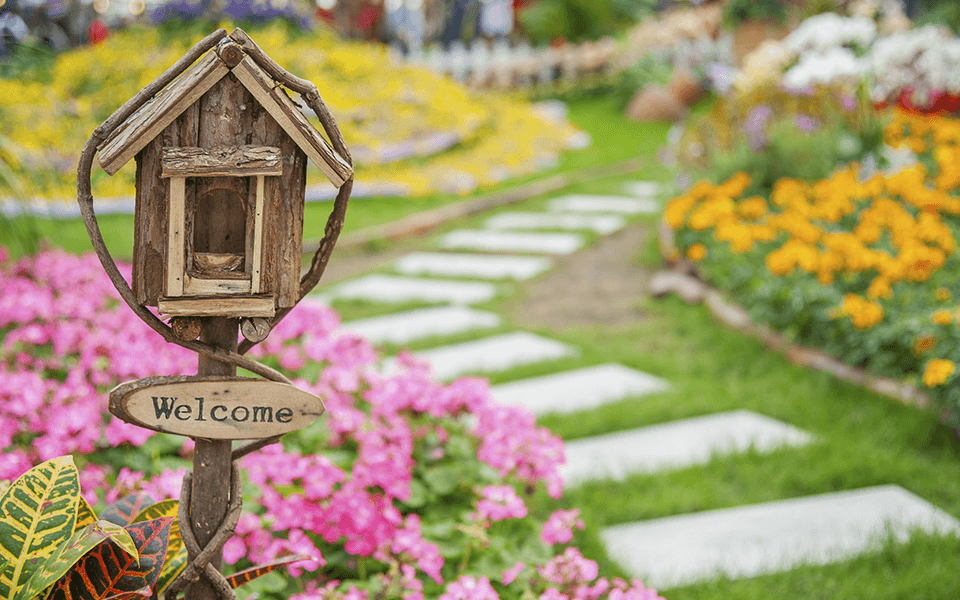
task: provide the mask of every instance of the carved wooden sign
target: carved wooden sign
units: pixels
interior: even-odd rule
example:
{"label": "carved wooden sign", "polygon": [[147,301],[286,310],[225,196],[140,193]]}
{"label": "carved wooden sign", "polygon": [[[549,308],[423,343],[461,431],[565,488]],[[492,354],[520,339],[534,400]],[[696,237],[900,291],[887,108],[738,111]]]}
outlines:
{"label": "carved wooden sign", "polygon": [[109,410],[112,414],[129,423],[156,431],[209,439],[256,439],[269,437],[301,429],[315,421],[324,411],[322,400],[314,395],[287,384],[258,379],[217,376],[178,376],[149,378],[121,384],[110,392]]}

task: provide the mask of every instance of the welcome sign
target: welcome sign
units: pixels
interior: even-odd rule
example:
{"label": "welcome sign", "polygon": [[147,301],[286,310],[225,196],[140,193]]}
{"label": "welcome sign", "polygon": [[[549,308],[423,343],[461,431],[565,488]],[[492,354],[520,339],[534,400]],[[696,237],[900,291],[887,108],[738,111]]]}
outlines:
{"label": "welcome sign", "polygon": [[324,411],[322,400],[316,396],[290,385],[261,379],[215,376],[182,376],[149,378],[121,384],[110,392],[109,411],[128,423],[160,432],[211,439],[256,439],[274,436],[301,429],[315,421]]}

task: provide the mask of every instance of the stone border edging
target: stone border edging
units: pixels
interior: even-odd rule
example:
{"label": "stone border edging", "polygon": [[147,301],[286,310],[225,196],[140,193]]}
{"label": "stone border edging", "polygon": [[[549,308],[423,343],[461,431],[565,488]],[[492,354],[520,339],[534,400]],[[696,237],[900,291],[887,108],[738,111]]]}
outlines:
{"label": "stone border edging", "polygon": [[[368,227],[351,234],[343,235],[338,242],[338,248],[355,248],[376,240],[392,240],[413,235],[422,235],[452,220],[469,216],[500,206],[517,202],[531,197],[556,191],[577,183],[610,176],[628,174],[641,168],[648,162],[640,158],[630,158],[616,163],[592,166],[530,182],[511,189],[490,194],[404,217],[394,222]],[[304,242],[304,253],[312,252],[315,247],[315,242]]]}
{"label": "stone border edging", "polygon": [[662,218],[658,223],[658,237],[662,255],[670,266],[668,270],[657,272],[653,277],[650,284],[652,296],[659,298],[674,292],[690,305],[704,302],[714,317],[725,324],[762,342],[767,348],[783,355],[793,364],[829,373],[838,379],[864,387],[878,394],[892,398],[905,405],[924,409],[934,407],[927,395],[911,384],[892,378],[877,376],[861,368],[849,365],[820,350],[793,343],[767,326],[754,323],[745,309],[725,299],[720,291],[709,286],[700,278],[694,265],[684,258],[670,258],[679,252],[674,243],[673,231]]}

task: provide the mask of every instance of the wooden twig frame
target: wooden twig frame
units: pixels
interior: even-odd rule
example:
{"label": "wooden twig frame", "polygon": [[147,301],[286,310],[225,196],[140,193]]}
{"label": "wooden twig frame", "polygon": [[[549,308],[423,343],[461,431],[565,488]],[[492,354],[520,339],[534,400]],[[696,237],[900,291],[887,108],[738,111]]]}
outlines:
{"label": "wooden twig frame", "polygon": [[[81,151],[77,173],[78,202],[88,235],[104,269],[123,300],[138,317],[167,341],[220,361],[246,369],[269,380],[290,383],[284,375],[270,367],[242,355],[254,345],[247,340],[235,351],[228,351],[200,341],[184,340],[177,337],[171,328],[138,302],[129,284],[123,277],[105,244],[94,210],[91,177],[94,158],[104,141],[110,139],[118,128],[195,62],[228,37],[225,29],[219,29],[203,39],[158,78],[129,100],[94,130]],[[315,85],[288,73],[267,56],[242,30],[236,29],[229,37],[274,80],[298,93],[316,114],[335,151],[351,169],[351,174],[340,187],[322,239],[306,274],[301,278],[298,302],[319,282],[341,231],[353,183],[352,158],[334,118],[323,101]],[[289,307],[277,311],[270,321],[271,328],[289,312]],[[218,61],[222,60],[214,53],[210,53]]]}

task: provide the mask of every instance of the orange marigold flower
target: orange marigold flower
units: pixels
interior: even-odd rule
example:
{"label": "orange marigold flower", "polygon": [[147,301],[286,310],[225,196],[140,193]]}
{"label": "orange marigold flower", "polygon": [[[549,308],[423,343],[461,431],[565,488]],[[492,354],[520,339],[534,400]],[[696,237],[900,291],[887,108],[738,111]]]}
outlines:
{"label": "orange marigold flower", "polygon": [[892,295],[892,289],[889,280],[883,277],[876,277],[871,283],[867,291],[867,296],[873,299],[882,298],[890,298]]}
{"label": "orange marigold flower", "polygon": [[915,342],[913,346],[913,353],[918,356],[936,347],[937,343],[937,337],[930,335],[928,336],[920,336]]}
{"label": "orange marigold flower", "polygon": [[939,325],[945,326],[951,324],[953,321],[953,315],[949,310],[941,309],[934,312],[932,316],[933,322]]}
{"label": "orange marigold flower", "polygon": [[944,302],[950,300],[951,296],[951,292],[947,288],[941,287],[936,290],[936,296],[937,300]]}
{"label": "orange marigold flower", "polygon": [[707,249],[703,244],[697,243],[692,245],[687,249],[686,254],[687,258],[693,261],[700,261],[707,255]]}
{"label": "orange marigold flower", "polygon": [[927,364],[923,376],[923,383],[928,387],[934,387],[943,383],[955,372],[955,366],[953,362],[945,359],[931,359]]}
{"label": "orange marigold flower", "polygon": [[853,325],[859,329],[866,330],[881,322],[883,318],[883,312],[882,308],[878,303],[870,301],[864,301],[860,307],[859,311],[851,316]]}

